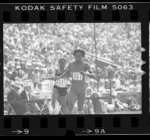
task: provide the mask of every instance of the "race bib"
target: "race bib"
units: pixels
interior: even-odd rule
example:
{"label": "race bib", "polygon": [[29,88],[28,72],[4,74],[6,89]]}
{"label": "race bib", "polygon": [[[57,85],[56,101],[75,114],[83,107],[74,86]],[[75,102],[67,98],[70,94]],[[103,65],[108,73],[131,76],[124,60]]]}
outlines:
{"label": "race bib", "polygon": [[79,72],[73,72],[73,80],[82,81],[83,77]]}
{"label": "race bib", "polygon": [[55,84],[56,85],[60,87],[66,87],[66,80],[64,79],[60,79],[56,81]]}

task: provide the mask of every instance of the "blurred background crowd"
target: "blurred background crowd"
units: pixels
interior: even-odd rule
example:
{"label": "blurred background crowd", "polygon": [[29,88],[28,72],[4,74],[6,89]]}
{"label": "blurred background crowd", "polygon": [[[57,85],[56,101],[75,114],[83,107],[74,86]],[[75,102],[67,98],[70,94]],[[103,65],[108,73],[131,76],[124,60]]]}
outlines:
{"label": "blurred background crowd", "polygon": [[94,81],[87,78],[87,87],[91,87],[93,91],[98,91],[97,94],[102,93],[106,94],[107,93],[113,92],[117,93],[117,98],[125,103],[129,97],[137,96],[136,103],[141,106],[141,77],[142,73],[141,68],[142,63],[141,56],[142,49],[141,44],[141,27],[140,23],[95,23],[97,24],[89,23],[70,23],[66,24],[60,23],[44,23],[36,24],[3,24],[3,62],[4,74],[3,72],[4,80],[4,94],[10,84],[14,81],[19,81],[21,85],[22,89],[25,82],[30,80],[32,84],[32,92],[37,94],[37,89],[43,90],[43,95],[52,91],[53,82],[51,81],[44,82],[40,83],[40,79],[54,74],[56,69],[58,68],[58,61],[61,57],[65,57],[67,60],[67,65],[74,60],[72,53],[74,49],[79,48],[84,49],[86,53],[84,60],[89,63],[92,69],[97,75],[97,81]]}

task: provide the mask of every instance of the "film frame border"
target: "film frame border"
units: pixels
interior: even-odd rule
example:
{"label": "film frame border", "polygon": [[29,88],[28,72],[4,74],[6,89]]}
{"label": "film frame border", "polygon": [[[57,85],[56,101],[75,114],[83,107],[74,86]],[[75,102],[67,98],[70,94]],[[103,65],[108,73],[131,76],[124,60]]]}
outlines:
{"label": "film frame border", "polygon": [[[10,130],[16,130],[20,128],[26,136],[24,131],[29,129],[31,131],[27,135],[38,135],[36,134],[45,135],[49,134],[56,135],[70,135],[81,134],[81,131],[88,128],[93,131],[96,130],[104,130],[108,134],[146,134],[144,133],[150,134],[150,119],[148,101],[148,96],[147,91],[149,91],[148,78],[148,63],[149,53],[148,49],[149,45],[148,43],[149,37],[149,31],[150,11],[149,7],[150,3],[146,5],[147,4],[142,4],[130,3],[134,6],[134,10],[130,11],[122,11],[116,10],[114,11],[109,9],[106,11],[86,11],[84,8],[83,11],[54,11],[50,12],[44,11],[38,13],[34,11],[29,12],[25,11],[24,12],[20,11],[14,11],[12,5],[0,5],[0,19],[3,19],[0,24],[0,33],[2,36],[0,36],[0,45],[3,46],[3,27],[3,23],[75,23],[73,22],[82,23],[93,22],[97,23],[110,22],[116,23],[127,22],[141,22],[141,33],[142,43],[141,41],[142,46],[146,51],[142,53],[142,60],[146,62],[146,63],[142,65],[142,69],[146,72],[142,77],[142,87],[145,86],[142,89],[142,114],[133,114],[135,115],[129,114],[125,115],[121,114],[115,115],[88,115],[84,116],[80,115],[50,116],[3,116],[3,95],[0,95],[1,102],[0,103],[0,119],[1,123],[0,127],[3,135],[13,135]],[[0,51],[2,55],[0,55],[1,59],[1,71],[0,75],[3,83],[3,65],[2,67],[3,59],[3,51],[1,47]],[[96,131],[90,134],[98,134]],[[34,128],[39,128],[38,130],[34,130]],[[46,17],[43,15],[47,14]],[[119,3],[115,5],[120,5]],[[53,126],[51,129],[51,124]],[[25,16],[25,18],[21,16]],[[42,19],[42,21],[38,20]],[[3,87],[0,88],[3,89]]]}

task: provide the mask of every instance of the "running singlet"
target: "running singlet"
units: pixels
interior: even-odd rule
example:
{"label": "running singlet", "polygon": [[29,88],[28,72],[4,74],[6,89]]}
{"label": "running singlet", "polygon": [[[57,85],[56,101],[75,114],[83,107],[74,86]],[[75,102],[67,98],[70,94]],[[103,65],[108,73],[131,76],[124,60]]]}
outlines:
{"label": "running singlet", "polygon": [[[67,94],[67,86],[68,80],[64,78],[62,78],[55,81],[54,89],[55,87],[58,91],[59,95],[64,96]],[[63,73],[59,73],[58,70],[57,70],[55,74],[55,76],[60,76],[66,72],[67,71],[66,69]]]}
{"label": "running singlet", "polygon": [[81,86],[85,85],[85,75],[81,73],[82,71],[86,72],[87,68],[86,65],[87,67],[86,63],[77,64],[74,62],[75,63],[71,63],[68,68],[71,72],[72,84],[78,85]]}
{"label": "running singlet", "polygon": [[[55,86],[62,88],[65,88],[68,82],[68,80],[64,78],[62,78],[55,81]],[[66,72],[67,71],[66,69],[63,73],[59,73],[58,70],[57,70],[55,74],[55,76],[60,76]]]}

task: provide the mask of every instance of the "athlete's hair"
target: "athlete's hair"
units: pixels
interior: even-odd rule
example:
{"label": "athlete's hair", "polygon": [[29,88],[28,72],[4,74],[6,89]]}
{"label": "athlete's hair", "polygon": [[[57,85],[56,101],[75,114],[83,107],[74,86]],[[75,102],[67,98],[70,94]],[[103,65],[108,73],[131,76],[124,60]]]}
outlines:
{"label": "athlete's hair", "polygon": [[74,50],[73,55],[75,56],[77,52],[78,54],[78,52],[82,54],[82,57],[86,56],[85,55],[85,51],[81,49],[78,49]]}
{"label": "athlete's hair", "polygon": [[63,57],[59,59],[59,63],[62,59],[63,60],[66,62],[68,61]]}

